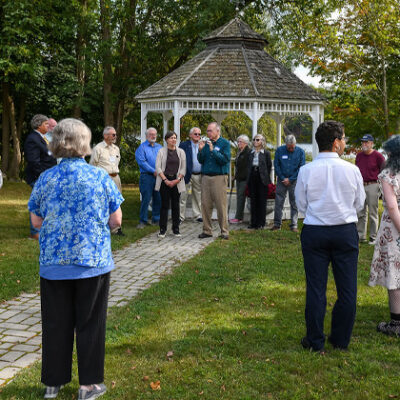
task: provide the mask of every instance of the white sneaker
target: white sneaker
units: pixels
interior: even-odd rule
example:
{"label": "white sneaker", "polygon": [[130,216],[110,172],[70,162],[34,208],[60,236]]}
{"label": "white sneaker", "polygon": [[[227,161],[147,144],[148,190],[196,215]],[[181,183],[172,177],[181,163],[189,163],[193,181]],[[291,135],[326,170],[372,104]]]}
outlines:
{"label": "white sneaker", "polygon": [[368,243],[370,245],[375,245],[376,241],[377,240],[374,240],[370,239]]}
{"label": "white sneaker", "polygon": [[166,234],[167,233],[163,232],[165,233],[159,232],[157,236],[159,237],[157,238],[165,238]]}

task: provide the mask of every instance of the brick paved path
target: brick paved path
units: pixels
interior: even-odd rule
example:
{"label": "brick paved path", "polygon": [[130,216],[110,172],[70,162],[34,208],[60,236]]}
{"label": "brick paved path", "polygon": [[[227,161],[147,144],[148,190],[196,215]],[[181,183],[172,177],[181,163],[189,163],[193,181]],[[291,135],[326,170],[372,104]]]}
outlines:
{"label": "brick paved path", "polygon": [[[196,237],[202,230],[202,225],[191,221],[181,224],[182,237],[178,238],[169,233],[164,239],[158,239],[155,232],[124,249],[114,253],[115,269],[111,275],[111,283],[109,299],[109,306],[120,306],[124,305],[141,291],[161,279],[163,275],[170,273],[173,267],[192,257],[214,240],[220,232],[215,223],[214,238],[200,240]],[[40,299],[39,294],[22,294],[21,296],[0,305],[0,386],[7,384],[21,369],[30,365],[41,357],[41,340]]]}

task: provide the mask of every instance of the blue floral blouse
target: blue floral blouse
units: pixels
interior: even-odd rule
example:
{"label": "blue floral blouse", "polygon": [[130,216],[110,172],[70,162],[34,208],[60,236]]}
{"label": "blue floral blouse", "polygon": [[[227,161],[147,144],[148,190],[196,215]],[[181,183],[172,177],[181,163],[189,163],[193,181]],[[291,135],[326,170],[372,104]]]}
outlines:
{"label": "blue floral blouse", "polygon": [[60,164],[42,173],[34,186],[28,205],[29,211],[44,219],[40,232],[39,242],[40,246],[40,267],[53,266],[66,267],[75,266],[95,268],[108,271],[114,266],[112,258],[110,232],[108,222],[110,215],[116,211],[124,200],[115,184],[104,170],[90,165],[82,158],[69,158],[61,160]]}

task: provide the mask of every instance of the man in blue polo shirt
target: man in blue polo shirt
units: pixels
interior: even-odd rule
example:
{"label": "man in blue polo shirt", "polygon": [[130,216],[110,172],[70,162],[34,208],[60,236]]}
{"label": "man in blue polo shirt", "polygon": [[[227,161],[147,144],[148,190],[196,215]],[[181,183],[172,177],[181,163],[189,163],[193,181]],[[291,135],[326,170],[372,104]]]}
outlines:
{"label": "man in blue polo shirt", "polygon": [[137,228],[141,229],[148,225],[148,209],[151,199],[152,201],[152,220],[153,224],[158,224],[160,217],[161,198],[159,192],[154,190],[155,187],[156,177],[155,163],[158,152],[162,147],[160,144],[156,143],[157,134],[157,130],[151,127],[146,130],[146,141],[141,144],[137,149],[135,153],[136,160],[140,169],[139,187],[141,195],[140,220]]}
{"label": "man in blue polo shirt", "polygon": [[291,220],[290,229],[294,232],[298,232],[297,226],[298,216],[298,211],[295,199],[295,188],[298,174],[301,166],[305,165],[305,151],[296,146],[296,139],[294,135],[287,135],[285,138],[285,145],[278,147],[275,153],[274,164],[275,173],[277,177],[274,218],[274,225],[270,230],[280,230],[282,221],[282,212],[287,192],[289,195],[289,199],[291,210]]}

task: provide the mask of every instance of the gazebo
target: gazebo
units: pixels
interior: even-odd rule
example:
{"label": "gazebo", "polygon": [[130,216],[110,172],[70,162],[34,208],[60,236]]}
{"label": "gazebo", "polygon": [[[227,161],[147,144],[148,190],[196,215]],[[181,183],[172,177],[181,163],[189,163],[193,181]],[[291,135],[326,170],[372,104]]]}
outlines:
{"label": "gazebo", "polygon": [[149,112],[163,113],[164,134],[168,128],[168,121],[174,117],[174,130],[180,139],[180,119],[187,113],[210,113],[220,124],[229,111],[243,111],[252,121],[252,136],[256,136],[258,120],[266,113],[277,123],[277,145],[281,145],[282,123],[285,117],[289,115],[308,114],[313,121],[312,138],[314,157],[318,152],[315,137],[315,130],[324,119],[324,97],[305,83],[266,52],[264,48],[268,43],[266,39],[255,32],[239,18],[235,18],[203,39],[207,46],[202,52],[136,96],[136,98],[141,105],[141,137],[144,142],[147,125],[147,116]]}

